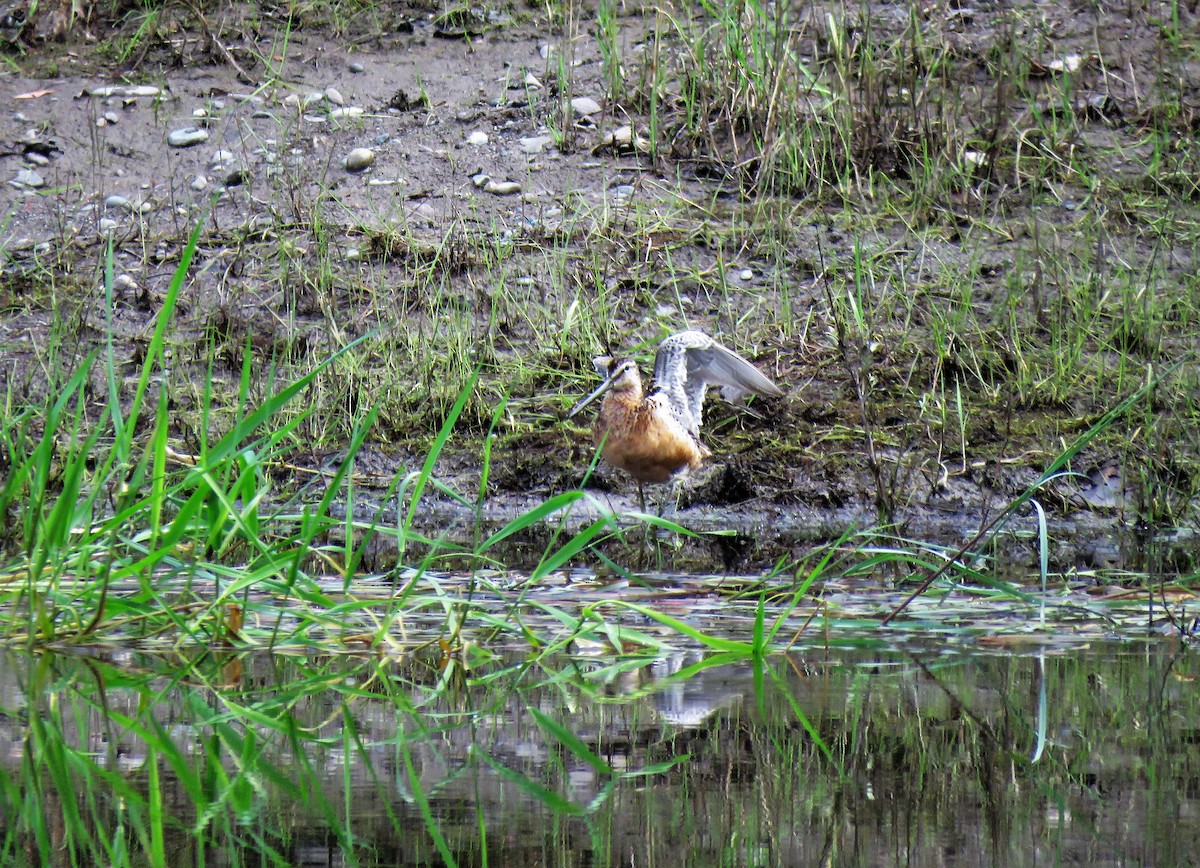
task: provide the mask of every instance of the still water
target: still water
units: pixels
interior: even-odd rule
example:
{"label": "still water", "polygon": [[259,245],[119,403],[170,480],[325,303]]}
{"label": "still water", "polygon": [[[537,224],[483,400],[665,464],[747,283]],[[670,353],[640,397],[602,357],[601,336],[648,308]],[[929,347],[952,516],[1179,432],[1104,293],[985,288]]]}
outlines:
{"label": "still water", "polygon": [[1004,651],[908,640],[901,646],[813,647],[759,659],[690,651],[647,658],[580,654],[555,656],[450,654],[435,647],[404,656],[156,655],[107,650],[84,656],[0,654],[0,863],[223,865],[866,865],[1185,864],[1195,860],[1200,832],[1200,704],[1198,656],[1168,637],[1059,647],[1029,644]]}

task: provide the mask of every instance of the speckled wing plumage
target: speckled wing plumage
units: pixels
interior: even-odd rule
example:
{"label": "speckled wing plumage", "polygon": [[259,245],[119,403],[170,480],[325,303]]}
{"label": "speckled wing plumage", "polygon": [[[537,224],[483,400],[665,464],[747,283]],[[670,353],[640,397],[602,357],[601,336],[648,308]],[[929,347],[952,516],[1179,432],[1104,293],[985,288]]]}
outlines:
{"label": "speckled wing plumage", "polygon": [[685,331],[668,337],[661,343],[656,356],[654,372],[655,387],[665,394],[675,416],[690,434],[698,440],[705,394],[709,385],[721,386],[723,395],[730,400],[748,392],[774,397],[782,396],[782,391],[743,357],[719,344],[709,336],[697,331]]}

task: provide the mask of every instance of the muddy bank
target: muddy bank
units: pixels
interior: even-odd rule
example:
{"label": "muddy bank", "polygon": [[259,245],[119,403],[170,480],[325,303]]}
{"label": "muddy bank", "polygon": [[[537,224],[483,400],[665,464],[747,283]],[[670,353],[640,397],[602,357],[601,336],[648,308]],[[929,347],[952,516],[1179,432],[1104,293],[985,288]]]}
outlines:
{"label": "muddy bank", "polygon": [[[130,20],[99,44],[84,21],[59,43],[17,33],[0,121],[4,266],[0,283],[0,387],[17,403],[41,400],[89,351],[110,349],[123,401],[131,394],[164,296],[192,226],[201,225],[199,247],[171,330],[165,376],[180,453],[198,452],[202,425],[226,431],[239,411],[241,385],[254,402],[364,333],[372,336],[298,399],[297,452],[280,465],[278,485],[296,489],[332,460],[371,408],[380,410],[360,471],[373,482],[416,468],[449,407],[477,371],[469,404],[438,472],[470,500],[479,489],[484,441],[492,437],[486,496],[490,522],[583,482],[593,449],[585,426],[563,422],[565,411],[595,383],[588,358],[601,350],[635,354],[647,366],[659,338],[687,327],[716,333],[788,390],[788,397],[743,408],[712,402],[704,429],[715,459],[678,493],[681,523],[727,525],[770,546],[716,559],[764,564],[804,541],[892,521],[903,534],[976,527],[1033,483],[1062,450],[1141,384],[1184,359],[1149,396],[1093,440],[1039,499],[1062,536],[1190,525],[1199,477],[1191,398],[1195,391],[1195,199],[1176,185],[1195,144],[1185,135],[1200,79],[1181,33],[1167,34],[1150,11],[1102,6],[1078,13],[1001,9],[997,16],[904,17],[884,5],[841,23],[857,39],[843,69],[822,8],[801,11],[789,62],[810,65],[823,95],[837,73],[858,82],[851,146],[837,174],[788,185],[762,183],[766,144],[713,94],[704,125],[688,120],[683,32],[697,23],[679,10],[669,33],[651,10],[625,9],[610,44],[595,19],[517,10],[475,20],[403,4],[302,21],[171,8],[141,37]],[[944,65],[922,79],[938,112],[906,114],[900,66],[869,68],[876,46],[915,29],[943,50]],[[637,503],[632,482],[604,467],[585,479],[601,505],[621,512]],[[927,164],[954,176],[931,192],[914,174],[917,137],[940,143]],[[653,48],[674,77],[657,91],[632,76]],[[97,418],[109,388],[98,364],[89,391]],[[614,91],[610,47],[624,57],[628,79]],[[114,280],[106,290],[103,262],[111,242]],[[1175,78],[1164,84],[1154,72],[1167,56]],[[987,171],[970,169],[987,143]]]}

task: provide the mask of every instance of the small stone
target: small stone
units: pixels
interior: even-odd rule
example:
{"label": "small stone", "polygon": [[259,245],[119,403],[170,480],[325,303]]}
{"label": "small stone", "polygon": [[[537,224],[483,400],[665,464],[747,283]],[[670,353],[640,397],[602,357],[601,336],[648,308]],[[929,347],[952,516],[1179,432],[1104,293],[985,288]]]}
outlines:
{"label": "small stone", "polygon": [[113,283],[114,288],[122,290],[135,290],[139,287],[131,275],[123,273],[115,277]]}
{"label": "small stone", "polygon": [[302,105],[306,108],[314,104],[324,101],[325,97],[324,93],[320,92],[309,92],[302,97]]}
{"label": "small stone", "polygon": [[521,184],[514,181],[495,181],[489,180],[483,184],[482,188],[485,192],[497,195],[510,195],[521,191]]}
{"label": "small stone", "polygon": [[355,148],[345,157],[344,166],[347,171],[354,172],[358,172],[363,171],[371,166],[375,159],[375,154],[370,148]]}
{"label": "small stone", "polygon": [[597,146],[597,150],[604,148],[610,148],[621,152],[650,153],[650,141],[636,134],[630,125],[622,125],[603,137]]}
{"label": "small stone", "polygon": [[283,101],[283,105],[286,107],[299,109],[301,106],[301,101],[299,96],[293,93],[288,95]]}
{"label": "small stone", "polygon": [[144,215],[153,211],[155,207],[151,201],[144,201],[138,205],[136,209],[137,213]]}
{"label": "small stone", "polygon": [[107,197],[104,201],[104,207],[109,210],[133,210],[133,206],[129,199],[119,195],[114,194]]}
{"label": "small stone", "polygon": [[226,149],[218,149],[210,158],[210,166],[215,167],[236,161],[236,156],[233,152]]}
{"label": "small stone", "polygon": [[50,161],[49,157],[36,152],[30,151],[24,157],[27,162],[34,166],[40,167],[48,165]]}
{"label": "small stone", "polygon": [[198,119],[203,119],[209,116],[207,109],[203,107],[199,107],[192,111],[192,117]]}
{"label": "small stone", "polygon": [[349,107],[339,108],[334,110],[330,113],[330,117],[334,119],[352,119],[361,117],[366,113],[364,108],[356,106],[347,106]]}
{"label": "small stone", "polygon": [[349,72],[356,74],[360,74],[364,72],[365,68],[362,63],[356,61],[352,61],[348,66]]}
{"label": "small stone", "polygon": [[552,136],[539,136],[535,137],[528,137],[519,139],[519,145],[522,151],[528,155],[535,155],[542,152],[545,146],[551,144],[554,140]]}
{"label": "small stone", "polygon": [[739,279],[744,282],[751,281],[754,277],[754,273],[752,269],[747,268],[741,270],[738,275]]}
{"label": "small stone", "polygon": [[375,146],[381,146],[386,144],[390,139],[389,134],[385,133],[381,133],[375,137],[374,142]]}
{"label": "small stone", "polygon": [[485,173],[478,173],[470,177],[474,186],[481,188],[491,180],[489,175]]}
{"label": "small stone", "polygon": [[325,97],[332,103],[338,105],[344,105],[345,101],[340,92],[336,88],[330,87],[325,90]]}
{"label": "small stone", "polygon": [[206,189],[208,185],[208,179],[203,174],[195,176],[191,183],[191,188],[196,191],[202,191]]}
{"label": "small stone", "polygon": [[110,218],[101,218],[98,222],[98,228],[101,233],[111,233],[116,229],[118,225],[117,221],[113,220]]}
{"label": "small stone", "polygon": [[523,82],[526,88],[533,89],[541,89],[543,86],[536,76],[529,72],[526,72]]}
{"label": "small stone", "polygon": [[167,142],[170,147],[181,148],[190,147],[207,141],[209,137],[208,131],[197,127],[192,127],[172,131],[167,138]]}
{"label": "small stone", "polygon": [[477,130],[472,132],[466,139],[467,143],[474,146],[480,146],[488,143],[489,139],[486,133]]}
{"label": "small stone", "polygon": [[37,172],[30,169],[20,169],[13,180],[16,185],[32,189],[42,188],[45,183],[43,179]]}
{"label": "small stone", "polygon": [[577,114],[586,116],[596,114],[601,111],[601,106],[594,100],[588,97],[577,97],[571,101],[572,108]]}
{"label": "small stone", "polygon": [[361,251],[355,247],[354,248],[350,248],[346,251],[345,256],[346,261],[351,262],[358,262],[361,258]]}
{"label": "small stone", "polygon": [[117,85],[115,86],[105,86],[92,89],[89,93],[91,97],[104,99],[115,96],[122,97],[150,97],[157,96],[162,92],[158,87],[142,85]]}

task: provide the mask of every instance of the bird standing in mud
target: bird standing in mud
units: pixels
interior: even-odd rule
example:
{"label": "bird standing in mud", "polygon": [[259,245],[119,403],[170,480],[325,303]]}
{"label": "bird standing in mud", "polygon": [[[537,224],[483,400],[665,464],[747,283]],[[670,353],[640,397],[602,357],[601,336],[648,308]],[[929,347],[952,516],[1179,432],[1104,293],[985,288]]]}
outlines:
{"label": "bird standing in mud", "polygon": [[749,391],[774,398],[785,394],[747,360],[699,331],[684,331],[664,339],[657,350],[654,369],[654,387],[645,395],[641,375],[634,360],[598,356],[593,362],[606,380],[567,414],[570,419],[603,394],[604,398],[594,423],[593,438],[608,463],[628,472],[637,481],[641,509],[645,509],[643,483],[665,483],[699,467],[711,453],[698,439],[705,392],[709,385],[721,386],[723,394],[729,401]]}

